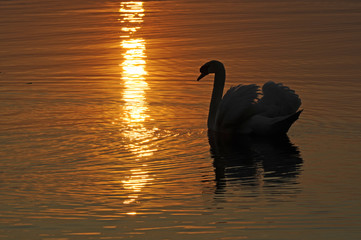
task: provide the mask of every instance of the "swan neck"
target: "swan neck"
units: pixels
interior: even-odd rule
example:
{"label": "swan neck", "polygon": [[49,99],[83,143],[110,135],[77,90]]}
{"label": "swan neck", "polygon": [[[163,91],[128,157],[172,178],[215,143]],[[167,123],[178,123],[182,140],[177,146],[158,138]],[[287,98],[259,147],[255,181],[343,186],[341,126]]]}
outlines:
{"label": "swan neck", "polygon": [[216,121],[217,111],[219,107],[219,105],[222,99],[225,81],[225,70],[223,66],[222,69],[221,69],[215,73],[214,83],[212,95],[210,105],[208,119],[208,128],[212,130],[216,130]]}

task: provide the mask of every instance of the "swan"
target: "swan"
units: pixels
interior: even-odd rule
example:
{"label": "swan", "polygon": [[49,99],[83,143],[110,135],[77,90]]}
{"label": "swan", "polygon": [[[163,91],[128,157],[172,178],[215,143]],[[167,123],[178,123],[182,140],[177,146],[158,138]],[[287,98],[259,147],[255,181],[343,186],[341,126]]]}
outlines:
{"label": "swan", "polygon": [[301,104],[301,100],[294,90],[287,87],[280,83],[275,83],[271,81],[265,83],[262,88],[262,94],[260,94],[260,87],[254,84],[233,86],[228,90],[222,98],[224,88],[226,73],[224,65],[219,61],[213,60],[204,64],[200,69],[200,75],[197,80],[198,81],[210,73],[215,73],[213,90],[210,105],[207,125],[209,130],[216,132],[227,133],[252,134],[257,135],[279,135],[286,134],[293,123],[296,121],[303,110],[298,110]]}

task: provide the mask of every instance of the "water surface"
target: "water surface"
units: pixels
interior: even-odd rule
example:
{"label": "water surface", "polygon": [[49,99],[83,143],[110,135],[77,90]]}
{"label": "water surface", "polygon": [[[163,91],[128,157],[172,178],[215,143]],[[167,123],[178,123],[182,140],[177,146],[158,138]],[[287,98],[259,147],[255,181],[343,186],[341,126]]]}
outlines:
{"label": "water surface", "polygon": [[[0,150],[0,167],[0,239],[302,239],[360,239],[360,148],[361,132],[359,99],[361,95],[361,28],[361,5],[359,1],[306,1],[298,2],[276,1],[137,1],[131,2],[109,1],[64,1],[56,3],[40,0],[24,1],[1,1],[0,46]],[[207,134],[206,124],[212,81],[211,75],[200,82],[196,81],[201,64],[212,59],[222,60],[227,70],[227,87],[241,83],[262,84],[269,80],[280,82],[296,90],[302,99],[304,112],[289,133],[289,137],[275,141],[236,138],[217,141]]]}

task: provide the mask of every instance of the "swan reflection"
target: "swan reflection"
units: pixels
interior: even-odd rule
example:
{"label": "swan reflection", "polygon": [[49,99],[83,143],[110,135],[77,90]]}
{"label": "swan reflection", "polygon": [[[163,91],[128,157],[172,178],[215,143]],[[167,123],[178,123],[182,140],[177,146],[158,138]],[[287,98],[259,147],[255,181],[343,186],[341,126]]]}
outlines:
{"label": "swan reflection", "polygon": [[216,193],[224,193],[226,185],[230,182],[244,186],[249,186],[279,189],[282,187],[291,186],[290,190],[294,188],[297,183],[297,179],[300,174],[303,161],[297,147],[291,143],[287,135],[271,138],[251,136],[243,136],[239,135],[233,136],[218,134],[209,130],[208,134],[211,147],[211,153],[214,160],[215,174],[217,188]]}

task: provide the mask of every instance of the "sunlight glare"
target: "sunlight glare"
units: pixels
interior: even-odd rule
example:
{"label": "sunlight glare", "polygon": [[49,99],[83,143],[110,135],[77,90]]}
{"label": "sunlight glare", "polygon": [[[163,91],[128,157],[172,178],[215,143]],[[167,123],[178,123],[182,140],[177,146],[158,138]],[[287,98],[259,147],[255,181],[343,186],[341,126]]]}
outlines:
{"label": "sunlight glare", "polygon": [[[149,130],[144,124],[147,120],[151,120],[147,113],[148,109],[148,105],[146,97],[146,92],[149,88],[146,78],[147,73],[146,68],[146,42],[144,38],[135,38],[135,33],[141,29],[141,24],[143,21],[144,11],[142,2],[121,2],[120,12],[122,27],[121,29],[122,33],[120,45],[123,50],[122,56],[124,60],[120,65],[122,73],[122,84],[124,88],[122,92],[123,110],[120,119],[126,126],[121,129],[122,134],[127,140],[126,148],[136,156],[136,162],[151,156],[157,150],[154,145],[150,140],[156,140],[154,128]],[[123,189],[128,191],[127,199],[123,200],[123,204],[128,205],[137,204],[142,189],[148,184],[150,184],[153,179],[145,168],[148,166],[143,163],[140,167],[131,169],[129,175],[125,179],[121,181]],[[137,213],[133,211],[126,213],[128,215],[136,215]]]}

